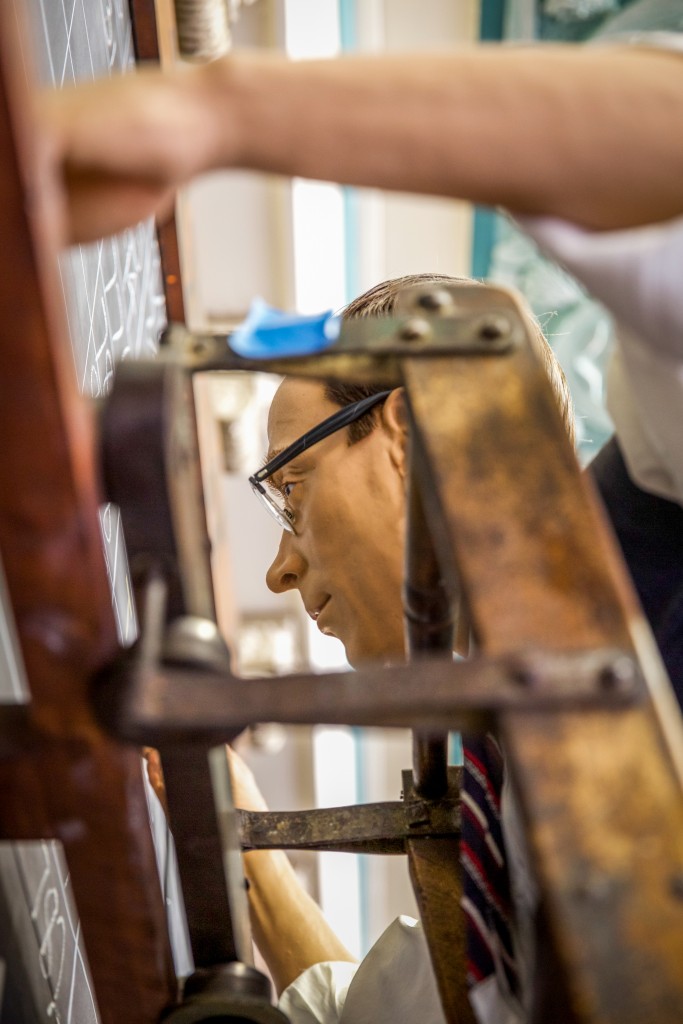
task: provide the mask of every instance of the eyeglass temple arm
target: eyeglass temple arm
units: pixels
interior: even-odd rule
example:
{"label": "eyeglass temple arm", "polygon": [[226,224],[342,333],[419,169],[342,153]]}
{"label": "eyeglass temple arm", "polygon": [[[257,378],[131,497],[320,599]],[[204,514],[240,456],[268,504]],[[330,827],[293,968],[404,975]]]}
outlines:
{"label": "eyeglass temple arm", "polygon": [[350,405],[333,414],[290,445],[271,460],[249,479],[253,484],[258,484],[272,475],[285,464],[319,441],[340,429],[361,418],[364,414],[390,394],[390,389],[367,397],[359,402]]}

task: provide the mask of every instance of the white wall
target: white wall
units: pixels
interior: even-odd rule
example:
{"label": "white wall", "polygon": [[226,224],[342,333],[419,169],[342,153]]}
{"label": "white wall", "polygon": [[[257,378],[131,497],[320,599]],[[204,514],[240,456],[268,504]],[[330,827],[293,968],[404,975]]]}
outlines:
{"label": "white wall", "polygon": [[[240,318],[254,295],[260,295],[275,305],[294,308],[293,253],[291,222],[291,186],[287,180],[242,171],[213,174],[189,188],[185,204],[193,253],[193,274],[196,292],[190,303],[192,325],[228,323]],[[382,194],[362,189],[359,193],[360,218],[358,251],[354,254],[359,291],[387,277],[411,272],[430,271],[458,274],[469,272],[471,240],[470,206],[452,200]],[[419,48],[440,49],[470,41],[475,35],[480,4],[475,0],[361,0],[356,5],[359,50],[406,52]],[[258,0],[253,6],[244,8],[234,32],[235,45],[284,47],[283,4],[274,0]],[[297,7],[311,6],[311,16],[316,12],[317,0],[298,0]]]}

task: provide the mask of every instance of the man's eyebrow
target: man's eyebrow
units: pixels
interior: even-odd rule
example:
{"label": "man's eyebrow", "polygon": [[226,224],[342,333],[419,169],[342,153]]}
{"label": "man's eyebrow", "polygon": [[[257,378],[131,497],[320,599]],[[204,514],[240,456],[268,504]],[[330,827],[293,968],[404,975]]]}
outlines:
{"label": "man's eyebrow", "polygon": [[[265,482],[267,487],[276,492],[281,491],[280,482],[282,475],[282,470],[280,469],[268,477]],[[263,459],[260,469],[262,469],[267,465],[281,453],[286,449],[284,447],[274,449],[270,449]]]}
{"label": "man's eyebrow", "polygon": [[279,448],[271,449],[270,448],[263,459],[262,464],[260,468],[263,468],[285,450],[284,446]]}

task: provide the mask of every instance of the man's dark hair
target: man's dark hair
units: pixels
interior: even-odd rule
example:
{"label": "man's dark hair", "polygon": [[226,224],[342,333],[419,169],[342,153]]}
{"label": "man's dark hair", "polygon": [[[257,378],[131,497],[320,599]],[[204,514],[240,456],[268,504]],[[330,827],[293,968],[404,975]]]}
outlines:
{"label": "man's dark hair", "polygon": [[[427,285],[479,284],[475,279],[428,273],[422,273],[393,278],[380,283],[353,300],[341,311],[342,320],[382,315],[392,315],[399,292],[409,287]],[[527,317],[533,344],[542,362],[554,392],[565,427],[572,442],[574,441],[574,422],[571,398],[564,374],[539,325],[528,310]],[[384,385],[362,385],[335,381],[325,383],[324,396],[341,408],[386,389]],[[379,421],[381,403],[347,428],[349,444],[354,444],[370,434]]]}

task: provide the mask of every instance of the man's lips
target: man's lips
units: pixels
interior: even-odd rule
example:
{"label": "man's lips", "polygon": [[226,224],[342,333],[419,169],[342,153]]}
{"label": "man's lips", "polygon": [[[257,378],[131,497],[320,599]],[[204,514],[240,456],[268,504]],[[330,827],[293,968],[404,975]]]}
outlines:
{"label": "man's lips", "polygon": [[322,602],[313,609],[308,612],[313,621],[318,622],[319,617],[323,610],[327,605],[330,599],[330,595],[327,595]]}
{"label": "man's lips", "polygon": [[318,629],[323,635],[335,638],[338,638],[336,633],[327,625],[323,622],[323,618],[330,618],[325,613],[331,601],[331,597],[328,595],[324,602],[318,609],[315,621]]}

